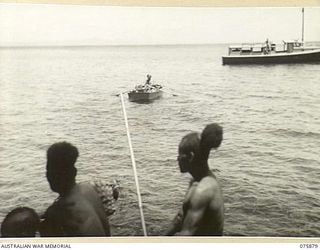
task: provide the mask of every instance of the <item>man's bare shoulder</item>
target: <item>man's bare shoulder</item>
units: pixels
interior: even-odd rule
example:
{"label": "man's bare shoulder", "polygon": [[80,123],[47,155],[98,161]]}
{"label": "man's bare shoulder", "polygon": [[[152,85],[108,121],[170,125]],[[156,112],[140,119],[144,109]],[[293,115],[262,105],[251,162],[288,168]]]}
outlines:
{"label": "man's bare shoulder", "polygon": [[206,176],[200,181],[197,187],[198,190],[204,192],[214,192],[220,190],[220,186],[217,180],[214,176]]}
{"label": "man's bare shoulder", "polygon": [[67,197],[65,197],[65,202],[68,203],[75,203],[79,204],[88,202],[88,200],[91,200],[94,196],[97,200],[98,196],[98,194],[94,188],[93,186],[88,183],[79,183],[74,187]]}
{"label": "man's bare shoulder", "polygon": [[58,201],[54,202],[58,205],[59,209],[61,209],[67,214],[72,214],[74,215],[78,213],[81,214],[85,212],[86,211],[91,210],[91,205],[87,198],[91,195],[95,193],[94,189],[88,185],[81,185],[83,184],[75,186],[69,194],[70,195],[60,198]]}
{"label": "man's bare shoulder", "polygon": [[197,184],[194,188],[193,192],[192,199],[193,200],[197,202],[200,200],[204,202],[210,202],[215,196],[220,194],[221,190],[219,184],[215,178],[211,176],[209,176],[204,178],[199,182]]}

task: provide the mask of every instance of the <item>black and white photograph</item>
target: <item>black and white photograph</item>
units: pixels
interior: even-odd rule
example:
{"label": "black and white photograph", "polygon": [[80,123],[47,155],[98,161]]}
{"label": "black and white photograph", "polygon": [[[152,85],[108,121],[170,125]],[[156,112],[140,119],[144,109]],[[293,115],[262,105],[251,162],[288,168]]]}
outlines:
{"label": "black and white photograph", "polygon": [[176,237],[259,237],[320,238],[320,228],[320,7],[306,6],[270,7],[199,7],[121,6],[58,4],[0,3],[0,208],[1,238],[78,237],[154,237],[163,236],[169,239]]}

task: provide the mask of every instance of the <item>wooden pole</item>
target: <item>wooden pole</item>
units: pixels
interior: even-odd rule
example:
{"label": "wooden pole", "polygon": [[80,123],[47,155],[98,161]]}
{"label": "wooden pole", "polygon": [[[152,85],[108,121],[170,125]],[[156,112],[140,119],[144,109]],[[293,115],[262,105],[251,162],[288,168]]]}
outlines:
{"label": "wooden pole", "polygon": [[133,149],[130,135],[129,128],[125,106],[124,102],[123,93],[120,93],[120,97],[121,101],[123,114],[125,122],[126,129],[128,141],[130,152],[132,164],[136,186],[138,199],[138,205],[139,207],[141,220],[144,236],[147,236],[147,232],[145,223],[142,205],[142,202],[141,197],[139,184],[135,161]]}

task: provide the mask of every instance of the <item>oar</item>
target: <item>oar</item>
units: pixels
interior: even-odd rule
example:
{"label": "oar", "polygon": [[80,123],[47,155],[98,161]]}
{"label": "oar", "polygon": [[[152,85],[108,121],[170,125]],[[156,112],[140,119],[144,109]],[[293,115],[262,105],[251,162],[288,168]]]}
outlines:
{"label": "oar", "polygon": [[175,94],[165,91],[161,89],[162,91],[166,93],[176,97],[177,96],[179,95]]}
{"label": "oar", "polygon": [[140,212],[141,220],[144,236],[147,236],[147,232],[145,223],[142,205],[142,202],[140,192],[138,177],[137,173],[136,166],[133,149],[130,135],[129,128],[125,106],[124,102],[123,93],[119,93],[121,101],[123,114],[125,122],[126,129],[128,141],[130,152],[132,164],[134,175],[136,186],[138,199],[138,203]]}
{"label": "oar", "polygon": [[118,94],[115,94],[113,95],[118,97],[120,94],[125,94],[131,91],[125,91],[123,92],[122,92]]}

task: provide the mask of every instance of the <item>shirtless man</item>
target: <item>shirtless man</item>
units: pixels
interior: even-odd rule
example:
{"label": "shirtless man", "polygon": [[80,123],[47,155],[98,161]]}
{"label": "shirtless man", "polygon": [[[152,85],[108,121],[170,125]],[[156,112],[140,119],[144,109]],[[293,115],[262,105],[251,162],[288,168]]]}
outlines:
{"label": "shirtless man", "polygon": [[47,152],[47,158],[46,175],[52,191],[59,193],[58,199],[48,208],[44,215],[44,220],[41,224],[40,231],[41,236],[51,236],[55,237],[72,236],[111,236],[108,219],[101,200],[97,192],[91,184],[80,184],[76,183],[76,179],[77,170],[74,165],[79,154],[77,148],[71,144],[66,142],[60,142],[52,145]]}
{"label": "shirtless man", "polygon": [[217,149],[220,145],[223,139],[223,128],[217,124],[210,124],[203,130],[202,134],[196,133],[190,133],[183,137],[179,145],[179,152],[178,161],[181,173],[190,173],[193,178],[184,200],[182,208],[175,218],[171,228],[167,234],[168,235],[193,236],[223,236],[224,212],[224,208],[222,192],[219,184],[214,174],[209,170],[208,159],[211,148]]}

